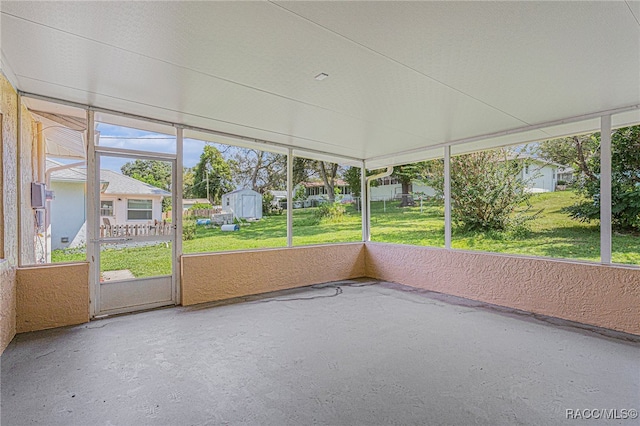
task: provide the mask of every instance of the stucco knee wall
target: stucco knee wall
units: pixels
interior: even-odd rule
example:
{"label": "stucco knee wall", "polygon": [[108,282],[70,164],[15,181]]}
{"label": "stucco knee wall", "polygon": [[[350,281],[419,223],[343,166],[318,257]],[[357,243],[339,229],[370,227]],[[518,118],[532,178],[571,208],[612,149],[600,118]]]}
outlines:
{"label": "stucco knee wall", "polygon": [[10,266],[7,261],[0,262],[0,355],[16,334],[16,292],[15,267]]}
{"label": "stucco knee wall", "polygon": [[379,243],[366,243],[366,274],[370,277],[484,302],[625,332],[640,336],[640,268],[613,266],[485,253],[480,253]]}
{"label": "stucco knee wall", "polygon": [[89,321],[89,263],[78,263],[76,264],[47,265],[21,268],[17,270],[16,327],[18,333],[59,327],[84,323]]}
{"label": "stucco knee wall", "polygon": [[18,186],[18,100],[17,93],[6,78],[0,72],[0,114],[2,114],[1,127],[0,159],[2,163],[0,170],[0,237],[2,241],[0,249],[0,258],[5,257],[0,262],[0,355],[16,334],[16,282],[15,277],[18,260]]}
{"label": "stucco knee wall", "polygon": [[364,246],[361,242],[352,244],[338,244],[241,252],[233,252],[183,256],[181,269],[182,297],[182,305],[188,305],[216,301],[327,282],[361,277],[365,276],[364,255]]}

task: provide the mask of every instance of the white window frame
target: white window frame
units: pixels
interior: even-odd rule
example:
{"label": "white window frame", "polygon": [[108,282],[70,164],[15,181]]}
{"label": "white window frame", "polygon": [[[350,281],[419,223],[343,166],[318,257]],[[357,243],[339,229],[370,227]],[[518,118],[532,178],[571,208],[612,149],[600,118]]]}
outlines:
{"label": "white window frame", "polygon": [[[153,199],[139,199],[133,198],[131,199],[127,199],[127,221],[148,221],[153,220]],[[150,217],[142,219],[134,219],[130,218],[130,211],[146,211],[150,212]],[[150,209],[133,208],[133,209],[128,206],[131,201],[140,202],[150,202]]]}
{"label": "white window frame", "polygon": [[[112,200],[101,200],[100,203],[100,216],[113,217],[115,216],[114,211],[114,201]],[[103,208],[103,203],[110,203],[112,207],[108,208]],[[110,214],[105,214],[106,211],[110,211]]]}

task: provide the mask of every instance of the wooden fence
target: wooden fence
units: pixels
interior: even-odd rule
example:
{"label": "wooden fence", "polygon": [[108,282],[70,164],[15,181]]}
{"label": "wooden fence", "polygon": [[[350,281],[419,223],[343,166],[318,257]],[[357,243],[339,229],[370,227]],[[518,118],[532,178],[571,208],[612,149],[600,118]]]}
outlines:
{"label": "wooden fence", "polygon": [[195,209],[191,210],[191,209],[184,211],[183,218],[210,218],[214,214],[218,214],[222,212],[222,207],[215,207],[211,209]]}
{"label": "wooden fence", "polygon": [[100,237],[123,237],[146,236],[156,236],[171,235],[173,228],[172,223],[162,222],[132,225],[102,225],[100,228]]}
{"label": "wooden fence", "polygon": [[[210,209],[191,209],[183,211],[183,218],[186,219],[207,218],[211,218],[211,216],[215,214],[219,214],[223,211],[221,206],[215,206]],[[163,212],[163,219],[168,220],[172,219],[172,211]]]}

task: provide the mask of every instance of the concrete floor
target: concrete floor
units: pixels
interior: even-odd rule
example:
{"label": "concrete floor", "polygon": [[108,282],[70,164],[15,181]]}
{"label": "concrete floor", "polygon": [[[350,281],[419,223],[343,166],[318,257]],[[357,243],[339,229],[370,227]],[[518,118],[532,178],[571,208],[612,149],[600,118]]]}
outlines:
{"label": "concrete floor", "polygon": [[61,425],[245,425],[376,425],[380,424],[469,425],[637,424],[639,420],[585,421],[566,419],[566,409],[640,409],[640,339],[627,335],[579,329],[574,325],[478,306],[459,299],[383,283],[345,282],[273,294],[268,298],[247,298],[241,303],[166,309],[100,320],[82,326],[18,335],[1,357],[1,426],[32,424]]}

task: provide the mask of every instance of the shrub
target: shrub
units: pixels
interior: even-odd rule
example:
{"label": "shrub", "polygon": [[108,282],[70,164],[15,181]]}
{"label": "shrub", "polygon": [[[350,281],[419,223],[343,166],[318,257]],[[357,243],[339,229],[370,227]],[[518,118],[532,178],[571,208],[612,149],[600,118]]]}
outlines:
{"label": "shrub", "polygon": [[193,205],[187,210],[191,210],[190,211],[196,210],[211,209],[212,207],[213,206],[209,203],[197,203]]}
{"label": "shrub", "polygon": [[[530,180],[522,180],[522,170],[525,165],[523,161],[510,159],[510,153],[506,148],[457,156],[451,159],[451,189],[452,219],[460,232],[489,231],[505,231],[520,235],[526,232],[526,223],[536,217],[540,212],[533,214],[527,214],[530,209],[529,199],[532,193],[525,191]],[[443,181],[443,171],[434,168],[426,180],[427,184],[435,189],[438,197],[442,197],[444,192]],[[517,211],[523,205],[527,206],[524,210]]]}
{"label": "shrub", "polygon": [[282,209],[278,203],[274,202],[275,196],[270,192],[265,192],[262,196],[262,210],[264,215],[269,215],[269,216],[278,214],[282,214]]}
{"label": "shrub", "polygon": [[322,220],[326,220],[332,222],[340,222],[344,217],[346,209],[343,205],[338,202],[332,203],[327,203],[320,204],[320,205],[314,213],[314,216],[318,222]]}
{"label": "shrub", "polygon": [[196,235],[196,221],[194,220],[184,220],[183,223],[183,232],[182,236],[183,240],[190,240],[195,239]]}

